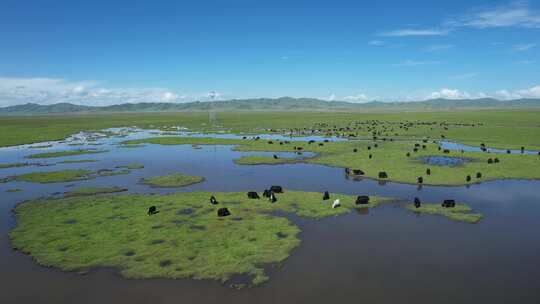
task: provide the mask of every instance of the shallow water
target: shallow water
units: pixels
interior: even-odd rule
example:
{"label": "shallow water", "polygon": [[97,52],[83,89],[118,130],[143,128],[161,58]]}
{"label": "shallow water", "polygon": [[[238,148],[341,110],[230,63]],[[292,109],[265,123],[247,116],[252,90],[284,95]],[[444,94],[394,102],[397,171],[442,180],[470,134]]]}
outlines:
{"label": "shallow water", "polygon": [[[59,164],[48,167],[25,167],[0,170],[0,178],[25,172],[57,170],[69,168],[102,169],[132,163],[142,163],[145,169],[132,170],[130,174],[98,178],[93,180],[52,184],[39,184],[12,182],[0,185],[0,285],[5,292],[0,292],[0,303],[299,303],[396,303],[405,300],[410,303],[540,303],[540,271],[540,181],[512,180],[495,181],[458,187],[417,186],[388,182],[384,185],[369,179],[346,179],[342,169],[309,164],[242,166],[234,164],[233,160],[244,155],[269,155],[273,153],[231,151],[232,146],[203,146],[197,150],[188,145],[180,146],[147,145],[137,148],[120,148],[116,143],[127,138],[144,137],[148,135],[135,132],[120,138],[102,138],[97,141],[107,153],[48,159],[42,162],[51,164],[68,159],[97,159],[97,163]],[[66,191],[79,186],[114,186],[127,187],[131,193],[171,193],[177,191],[261,191],[273,183],[294,190],[319,191],[389,196],[409,201],[417,196],[423,201],[439,202],[448,198],[467,203],[477,212],[483,213],[485,217],[479,224],[457,223],[438,216],[418,215],[401,208],[400,203],[384,205],[378,208],[320,220],[312,220],[290,217],[302,230],[302,243],[280,268],[271,268],[269,282],[259,287],[235,290],[214,281],[178,280],[125,280],[110,270],[100,270],[84,275],[63,272],[38,266],[28,257],[10,248],[7,232],[16,224],[11,212],[15,204],[24,200]],[[150,188],[137,182],[143,177],[177,172],[205,176],[206,182],[179,189]],[[24,155],[45,151],[86,148],[61,143],[45,150],[22,147],[0,149],[1,163],[21,161]],[[10,188],[21,188],[21,192],[5,193]]]}
{"label": "shallow water", "polygon": [[468,160],[469,159],[457,157],[441,156],[426,156],[424,157],[420,157],[419,160],[426,164],[438,166],[447,166],[451,167],[458,166],[465,164]]}
{"label": "shallow water", "polygon": [[[477,147],[449,141],[441,141],[439,143],[442,149],[454,150],[455,151],[460,151],[462,150],[466,152],[483,152],[479,146]],[[511,154],[519,154],[534,155],[538,155],[539,151],[529,150],[522,150],[524,151],[513,149],[509,149]],[[505,149],[501,149],[491,148],[487,147],[485,152],[490,153],[507,154],[509,150]]]}

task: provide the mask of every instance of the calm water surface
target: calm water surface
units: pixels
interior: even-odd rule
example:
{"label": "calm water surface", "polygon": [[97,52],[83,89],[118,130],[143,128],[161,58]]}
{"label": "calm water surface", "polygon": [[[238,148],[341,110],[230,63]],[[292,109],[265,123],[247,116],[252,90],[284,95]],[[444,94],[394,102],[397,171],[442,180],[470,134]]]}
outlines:
{"label": "calm water surface", "polygon": [[[51,184],[12,182],[0,185],[0,303],[330,303],[540,303],[540,181],[510,180],[487,182],[466,187],[422,187],[389,182],[383,185],[369,179],[359,180],[346,179],[342,169],[308,164],[244,166],[234,165],[233,160],[244,155],[261,155],[273,153],[232,152],[231,146],[202,146],[200,150],[187,146],[170,146],[148,145],[138,148],[121,148],[115,144],[122,140],[148,136],[145,132],[116,131],[126,137],[104,138],[89,142],[85,136],[72,140],[85,144],[81,146],[70,146],[66,143],[54,143],[52,148],[34,149],[24,146],[0,149],[1,163],[23,161],[25,155],[39,152],[92,147],[109,150],[107,153],[50,159],[37,161],[54,166],[0,169],[0,178],[26,172],[56,170],[68,168],[103,169],[135,162],[146,166],[141,170],[132,170],[130,174],[99,178],[86,181]],[[326,191],[354,194],[393,196],[398,202],[360,213],[355,211],[343,216],[314,220],[291,217],[300,226],[302,243],[280,268],[269,269],[271,281],[259,287],[235,290],[214,281],[180,280],[126,280],[107,268],[84,275],[63,272],[35,265],[31,258],[11,249],[7,233],[16,224],[11,209],[20,201],[64,192],[79,186],[124,186],[134,193],[170,193],[180,190],[150,188],[137,182],[143,177],[177,172],[205,176],[206,182],[179,189],[183,191],[259,191],[274,183],[291,190]],[[400,201],[411,201],[416,195],[424,201],[439,202],[447,197],[465,202],[486,216],[478,225],[453,222],[441,217],[414,214],[402,208]],[[55,164],[65,159],[97,159],[95,163]],[[10,188],[21,188],[22,192],[6,193]],[[293,156],[287,153],[279,153],[284,157]]]}

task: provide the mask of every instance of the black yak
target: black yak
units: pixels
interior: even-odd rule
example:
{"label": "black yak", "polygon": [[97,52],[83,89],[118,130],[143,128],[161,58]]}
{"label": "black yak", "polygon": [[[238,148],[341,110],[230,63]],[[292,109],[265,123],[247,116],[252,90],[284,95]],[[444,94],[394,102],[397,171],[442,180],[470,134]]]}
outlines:
{"label": "black yak", "polygon": [[282,187],[280,186],[271,186],[270,189],[271,192],[276,193],[282,193],[283,191]]}
{"label": "black yak", "polygon": [[247,193],[248,198],[251,199],[260,199],[260,198],[257,192],[251,191]]}
{"label": "black yak", "polygon": [[384,171],[380,171],[382,172],[379,172],[378,177],[381,178],[388,178],[388,174]]}
{"label": "black yak", "polygon": [[219,209],[218,209],[217,213],[219,217],[229,216],[231,214],[227,208],[221,208]]}
{"label": "black yak", "polygon": [[417,197],[415,197],[414,200],[414,206],[417,208],[421,207],[421,202],[419,198]]}
{"label": "black yak", "polygon": [[359,205],[364,204],[368,204],[369,202],[369,196],[363,195],[361,196],[357,196],[355,204]]}
{"label": "black yak", "polygon": [[153,215],[158,213],[156,206],[152,206],[148,208],[148,215]]}
{"label": "black yak", "polygon": [[214,196],[212,195],[210,198],[210,203],[214,205],[218,204],[218,202]]}
{"label": "black yak", "polygon": [[453,200],[447,199],[449,200],[444,200],[441,206],[445,208],[450,208],[455,207],[455,201]]}
{"label": "black yak", "polygon": [[330,199],[330,196],[328,191],[325,191],[323,195],[323,200],[327,200]]}

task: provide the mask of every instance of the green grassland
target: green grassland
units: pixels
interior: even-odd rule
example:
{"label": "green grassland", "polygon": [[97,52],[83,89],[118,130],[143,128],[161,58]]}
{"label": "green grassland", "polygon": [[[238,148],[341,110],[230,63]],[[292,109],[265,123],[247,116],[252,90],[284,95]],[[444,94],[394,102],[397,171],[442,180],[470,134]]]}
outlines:
{"label": "green grassland", "polygon": [[52,158],[69,156],[73,156],[89,154],[95,154],[109,152],[105,150],[103,150],[79,149],[81,150],[68,150],[64,151],[48,152],[44,153],[32,154],[25,157],[31,159],[42,158]]}
{"label": "green grassland", "polygon": [[[263,133],[296,130],[307,131],[322,124],[337,128],[350,126],[351,122],[376,120],[389,125],[401,122],[437,122],[432,125],[416,125],[407,129],[396,128],[392,134],[396,138],[430,137],[439,138],[443,133],[448,139],[476,145],[483,141],[488,146],[504,148],[518,148],[522,146],[532,149],[538,149],[540,145],[539,119],[540,111],[536,110],[520,111],[483,111],[374,113],[334,112],[223,112],[217,114],[218,126],[208,125],[208,112],[202,112],[122,114],[78,115],[57,115],[22,117],[0,117],[0,146],[8,146],[52,140],[60,140],[76,132],[98,130],[111,127],[119,127],[136,125],[142,128],[158,128],[166,130],[173,126],[182,126],[194,131],[221,131],[251,133]],[[371,132],[364,128],[354,132],[361,136],[371,136]],[[462,124],[475,124],[475,127],[460,125]]]}
{"label": "green grassland", "polygon": [[439,215],[443,216],[455,221],[459,221],[469,223],[477,223],[483,218],[482,214],[475,213],[471,213],[471,208],[464,204],[456,204],[456,206],[452,208],[445,208],[438,204],[423,204],[418,208],[411,204],[406,206],[407,209],[416,213],[424,214]]}
{"label": "green grassland", "polygon": [[[273,215],[273,211],[284,211],[311,218],[318,218],[343,214],[354,208],[354,197],[332,193],[332,199],[341,198],[342,207],[331,209],[331,200],[323,201],[321,193],[287,192],[278,195],[278,201],[272,204],[265,199],[249,200],[244,193],[216,193],[198,192],[167,195],[132,195],[75,197],[60,199],[46,199],[20,204],[15,209],[18,225],[10,234],[13,247],[32,256],[40,265],[53,266],[72,271],[86,271],[96,267],[117,267],[122,275],[129,278],[150,278],[154,277],[212,279],[225,281],[235,274],[247,274],[252,276],[252,284],[259,284],[269,279],[263,270],[264,265],[283,262],[300,243],[299,235],[300,229],[284,217]],[[231,211],[231,216],[220,218],[216,213],[220,207],[226,207]],[[371,198],[371,203],[362,208],[372,207],[387,200],[380,198]],[[160,212],[149,217],[146,209],[154,204]],[[220,204],[212,206],[207,200],[214,194]]]}
{"label": "green grassland", "polygon": [[[363,170],[368,178],[377,179],[379,171],[385,171],[388,175],[388,180],[406,183],[417,183],[417,178],[422,176],[424,185],[460,185],[488,180],[505,179],[540,179],[540,157],[536,155],[506,154],[493,154],[481,152],[467,152],[453,151],[446,153],[438,150],[438,145],[433,143],[424,143],[420,140],[410,141],[355,140],[325,143],[320,147],[318,143],[308,144],[307,142],[293,141],[281,144],[277,141],[270,142],[261,140],[252,140],[182,137],[156,137],[129,141],[125,144],[139,144],[143,143],[167,145],[195,144],[206,145],[236,145],[235,149],[239,151],[295,151],[293,147],[302,147],[303,151],[314,152],[318,156],[305,159],[304,162],[331,166]],[[466,158],[470,161],[460,166],[453,167],[437,166],[424,164],[419,158],[427,156],[444,156]],[[251,164],[267,162],[267,157],[249,157]],[[416,143],[427,146],[414,153],[414,147]],[[500,163],[488,164],[488,158],[499,158]],[[482,173],[482,178],[476,178],[476,172]],[[473,179],[468,183],[466,179],[468,174]],[[431,175],[425,174],[429,167]]]}
{"label": "green grassland", "polygon": [[181,187],[186,186],[204,181],[204,178],[199,176],[191,176],[179,173],[175,173],[163,176],[158,176],[145,178],[141,180],[141,183],[155,187]]}

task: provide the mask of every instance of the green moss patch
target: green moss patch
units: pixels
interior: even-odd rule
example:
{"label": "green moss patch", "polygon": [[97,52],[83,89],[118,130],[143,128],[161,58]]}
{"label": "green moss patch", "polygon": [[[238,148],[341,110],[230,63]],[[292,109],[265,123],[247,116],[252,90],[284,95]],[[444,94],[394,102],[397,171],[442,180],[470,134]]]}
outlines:
{"label": "green moss patch", "polygon": [[186,186],[204,181],[204,177],[195,176],[191,176],[179,173],[176,173],[164,176],[160,176],[145,178],[141,180],[141,183],[155,187],[181,187]]}
{"label": "green moss patch", "polygon": [[411,204],[406,206],[407,209],[417,213],[429,214],[436,215],[440,215],[452,220],[457,221],[469,223],[478,223],[483,217],[483,215],[478,213],[471,213],[472,209],[468,206],[464,204],[456,204],[456,206],[452,208],[447,208],[443,207],[439,204],[423,204],[418,208]]}

